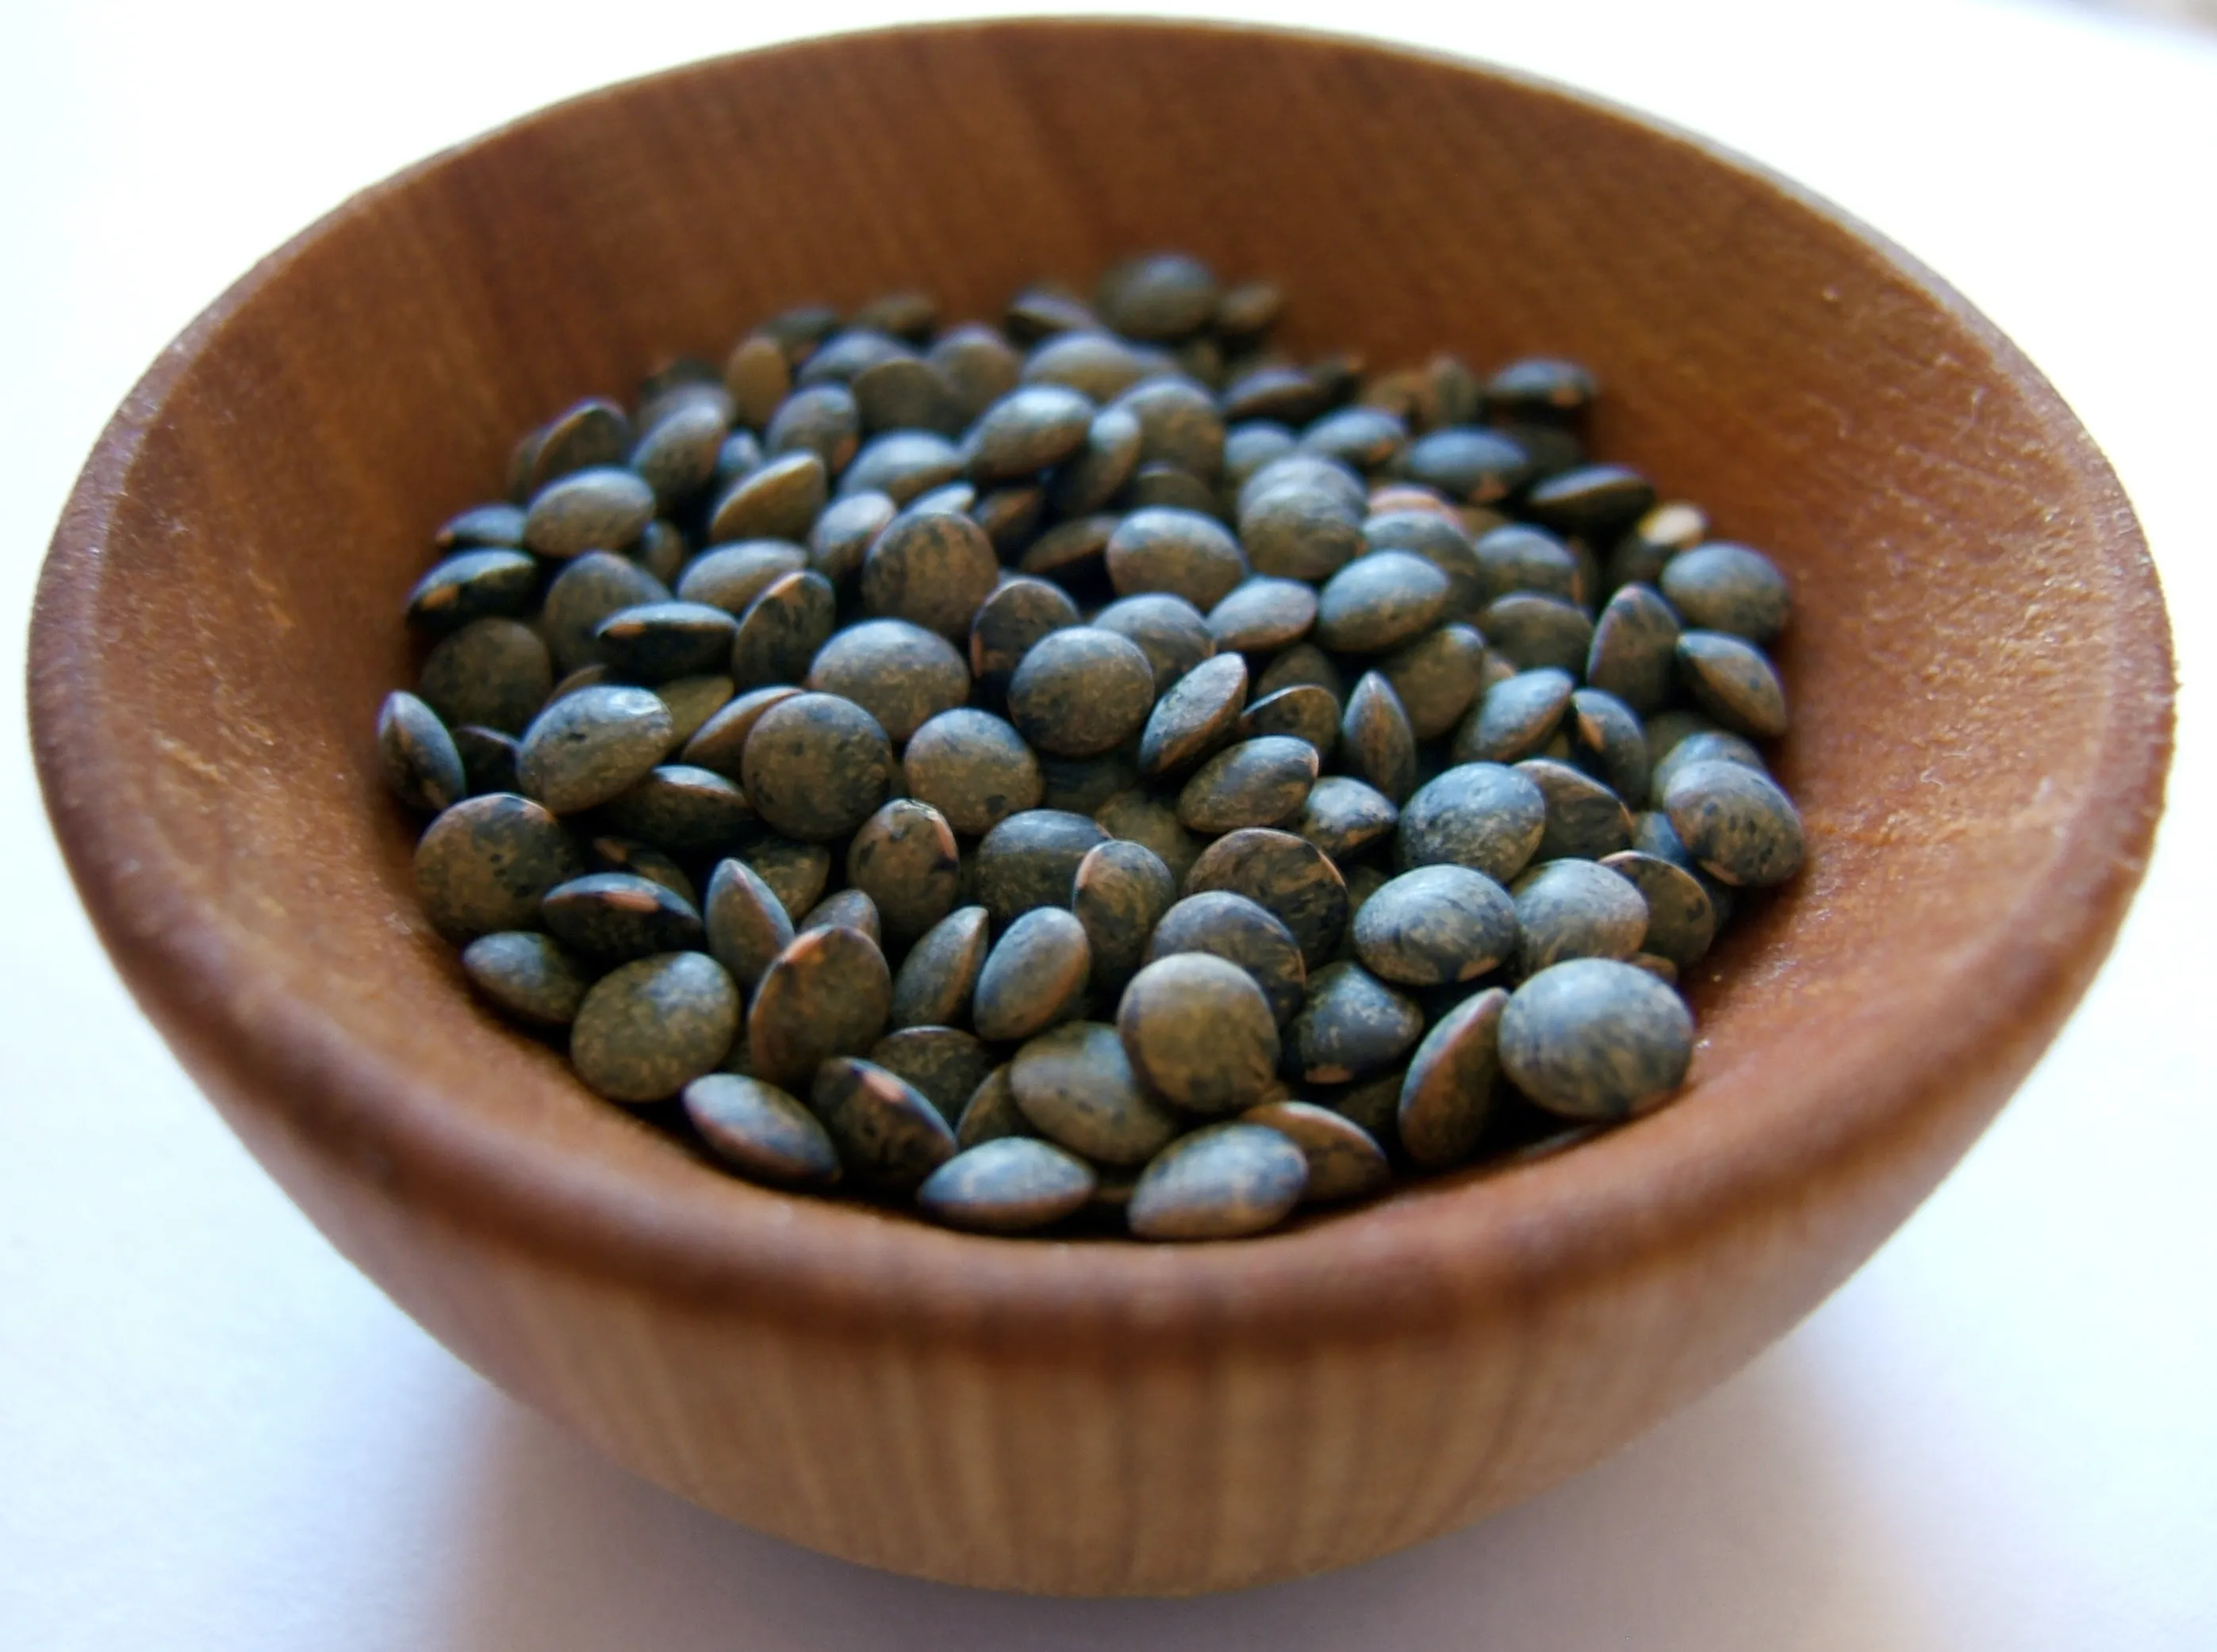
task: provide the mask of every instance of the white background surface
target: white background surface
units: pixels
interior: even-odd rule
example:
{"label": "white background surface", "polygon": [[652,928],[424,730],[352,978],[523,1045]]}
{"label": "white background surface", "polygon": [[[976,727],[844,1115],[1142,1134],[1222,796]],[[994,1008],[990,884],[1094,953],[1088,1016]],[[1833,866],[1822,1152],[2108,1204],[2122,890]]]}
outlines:
{"label": "white background surface", "polygon": [[[2205,832],[2217,798],[2216,533],[2217,49],[2068,12],[1949,0],[1853,0],[1820,9],[1701,0],[1330,7],[1290,1],[1224,13],[1367,29],[1528,67],[1697,127],[1795,176],[1887,231],[1968,293],[2045,367],[2113,458],[2154,542],[2176,624],[2183,683],[2171,810],[2146,889],[2090,996],[2008,1113],[1940,1193],[1832,1303],[1745,1374],[1608,1465],[1488,1525],[1353,1572],[1248,1594],[1187,1602],[1047,1603],[920,1585],[855,1569],[729,1527],[617,1471],[479,1382],[337,1258],[225,1133],[127,1001],[83,920],[52,845],[19,733],[0,747],[0,1649],[258,1652],[605,1649],[1169,1648],[1579,1649],[2084,1649],[2206,1652],[2217,1645],[2217,882]],[[251,261],[361,185],[510,115],[597,83],[783,34],[897,19],[915,7],[828,4],[794,13],[682,0],[635,6],[396,0],[372,7],[3,2],[0,30],[0,721],[22,729],[22,632],[38,560],[74,473],[113,406],[167,340]]]}

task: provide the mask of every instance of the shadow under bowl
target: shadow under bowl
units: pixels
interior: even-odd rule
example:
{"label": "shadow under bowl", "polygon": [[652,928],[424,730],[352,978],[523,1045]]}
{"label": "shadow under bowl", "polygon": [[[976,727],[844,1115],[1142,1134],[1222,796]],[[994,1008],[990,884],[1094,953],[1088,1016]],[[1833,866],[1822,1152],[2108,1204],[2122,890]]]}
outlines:
{"label": "shadow under bowl", "polygon": [[[856,35],[704,64],[566,103],[437,157],[349,202],[250,272],[154,365],[102,438],[62,521],[39,589],[32,661],[34,739],[53,824],[101,934],[143,1005],[252,1150],[343,1252],[472,1365],[664,1486],[761,1530],[877,1567],[965,1583],[1071,1594],[1239,1587],[1356,1562],[1443,1532],[1585,1467],[1740,1365],[1834,1289],[1940,1180],[2024,1073],[2094,971],[2143,868],[2170,746],[2170,644],[2156,578],[2118,485],[2057,396],[1985,319],[1898,251],[1796,189],[1697,142],[1559,91],[1461,64],[1328,39],[1160,23],[1010,22]],[[1695,973],[1702,1041],[1683,1097],[1661,1113],[1552,1159],[1412,1185],[1377,1205],[1217,1248],[991,1241],[735,1181],[577,1086],[559,1056],[485,1014],[416,905],[407,829],[383,792],[371,732],[378,702],[411,669],[398,607],[442,518],[496,491],[513,435],[584,393],[621,397],[672,353],[719,354],[745,323],[794,302],[922,287],[953,317],[991,314],[1022,283],[1168,245],[1288,288],[1291,342],[1395,362],[1449,348],[1481,366],[1542,350],[1590,362],[1608,386],[1594,436],[1787,570],[1799,614],[1781,659],[1798,718],[1778,771],[1806,813],[1812,864]]]}

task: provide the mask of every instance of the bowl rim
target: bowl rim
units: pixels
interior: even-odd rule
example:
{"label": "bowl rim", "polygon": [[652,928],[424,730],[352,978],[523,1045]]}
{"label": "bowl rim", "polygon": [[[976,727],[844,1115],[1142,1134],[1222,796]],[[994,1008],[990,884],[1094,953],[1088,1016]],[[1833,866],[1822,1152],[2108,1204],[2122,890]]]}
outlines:
{"label": "bowl rim", "polygon": [[[65,508],[38,584],[28,661],[32,741],[51,823],[93,922],[133,995],[209,1092],[454,1226],[505,1239],[583,1273],[827,1329],[868,1324],[991,1338],[1115,1325],[1306,1341],[1428,1332],[1448,1300],[1527,1300],[1543,1281],[1609,1271],[1635,1245],[1726,1225],[1734,1209],[1788,1199],[1837,1160],[1935,1129],[1951,1137],[1950,1163],[2005,1097],[2093,976],[2145,867],[2171,750],[2173,667],[2168,626],[2152,562],[2123,492],[2090,438],[2036,367],[1958,293],[1889,241],[1799,184],[1707,139],[1586,93],[1448,52],[1306,29],[1142,19],[1020,18],[907,26],[813,37],[679,65],[549,104],[434,154],[355,194],[257,262],[193,321],[143,375],[103,431]],[[1878,276],[1948,314],[1986,371],[2011,381],[2075,480],[2084,533],[2115,586],[2118,632],[2098,764],[2042,878],[1961,959],[1984,985],[1977,998],[1870,1019],[1868,1044],[1813,1061],[1793,1088],[1795,1131],[1777,1130],[1782,1104],[1753,1094],[1682,1101],[1566,1153],[1405,1185],[1385,1201],[1249,1241],[1168,1247],[1111,1238],[1016,1242],[951,1231],[869,1206],[790,1195],[717,1176],[713,1197],[668,1200],[604,1164],[542,1148],[438,1105],[441,1095],[287,992],[272,959],[207,920],[162,838],[121,803],[100,758],[102,551],[145,442],[198,359],[308,249],[427,175],[536,126],[749,63],[839,52],[855,41],[929,34],[998,38],[1084,34],[1264,36],[1293,50],[1420,63],[1512,85],[1722,169],[1796,206]]]}

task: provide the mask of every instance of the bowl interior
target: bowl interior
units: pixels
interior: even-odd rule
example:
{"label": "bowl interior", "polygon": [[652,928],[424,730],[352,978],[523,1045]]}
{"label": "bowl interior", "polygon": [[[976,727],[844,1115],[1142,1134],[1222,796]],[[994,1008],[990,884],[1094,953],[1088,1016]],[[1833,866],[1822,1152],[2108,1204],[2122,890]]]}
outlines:
{"label": "bowl interior", "polygon": [[1115,255],[1172,245],[1288,288],[1290,339],[1393,363],[1450,348],[1482,367],[1526,352],[1574,355],[1605,382],[1595,442],[1773,556],[1794,583],[1797,619],[1781,656],[1797,721],[1778,764],[1809,825],[1810,870],[1733,933],[1690,984],[1703,1029],[1692,1086],[1676,1106],[1579,1151],[1491,1178],[1452,1177],[1271,1240],[1186,1258],[1187,1281],[1243,1281],[1236,1312],[1268,1320],[1281,1283],[1306,1304],[1374,1299],[1377,1268],[1411,1246],[1481,1258],[1549,1211],[1566,1259],[1621,1251],[1647,1224],[1769,1196],[1839,1153],[1928,1126],[1967,1141],[1984,1117],[1928,1111],[1967,1075],[2022,1069],[2106,945],[2151,829],[2167,727],[2168,666],[2159,602],[2123,501],[2067,413],[1994,331],[1905,260],[1775,181],[1590,104],[1448,63],[1296,36],[1069,23],[863,36],[697,67],[565,105],[426,164],[352,202],[256,269],[150,373],[87,472],[41,600],[37,733],[58,827],[102,928],[147,1004],[222,1097],[260,1096],[261,1125],[350,1154],[394,1187],[622,1270],[806,1296],[835,1276],[889,1309],[998,1291],[1047,1309],[1068,1290],[1144,1292],[1165,1278],[1166,1254],[1122,1245],[1022,1247],[929,1230],[849,1206],[795,1203],[716,1174],[572,1082],[561,1060],[479,1011],[413,899],[408,832],[380,788],[371,730],[379,699],[411,671],[398,609],[445,515],[497,493],[515,434],[584,393],[629,398],[642,372],[676,352],[719,356],[749,321],[788,304],[921,286],[953,317],[985,316],[1037,275],[1085,281]]}

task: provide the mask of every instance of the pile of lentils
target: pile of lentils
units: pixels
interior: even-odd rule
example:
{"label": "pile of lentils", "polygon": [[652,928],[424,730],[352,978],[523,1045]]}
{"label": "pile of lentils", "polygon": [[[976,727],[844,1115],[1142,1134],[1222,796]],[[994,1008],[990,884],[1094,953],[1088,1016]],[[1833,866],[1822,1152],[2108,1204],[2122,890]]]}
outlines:
{"label": "pile of lentils", "polygon": [[415,693],[392,693],[378,725],[385,770],[404,804],[430,816],[414,856],[422,902],[490,1005],[565,1048],[581,1081],[741,1175],[788,1188],[854,1192],[973,1231],[1078,1233],[1111,1223],[1152,1240],[1238,1236],[1271,1228],[1304,1203],[1360,1200],[1409,1175],[1544,1150],[1654,1107],[1683,1082],[1695,1030],[1677,985],[1747,895],[1799,869],[1803,831],[1757,747],[1788,727],[1781,683],[1763,650],[1788,620],[1787,583],[1759,552],[1709,539],[1704,513],[1584,448],[1594,379],[1575,363],[1530,358],[1483,379],[1455,357],[1372,374],[1348,354],[1300,361],[1270,345],[1281,293],[1164,253],[1111,269],[1090,300],[1053,284],[1017,294],[999,324],[941,325],[925,296],[784,311],[744,336],[722,366],[682,360],[650,377],[632,410],[590,398],[522,440],[501,502],[454,517],[406,608],[425,651]]}

